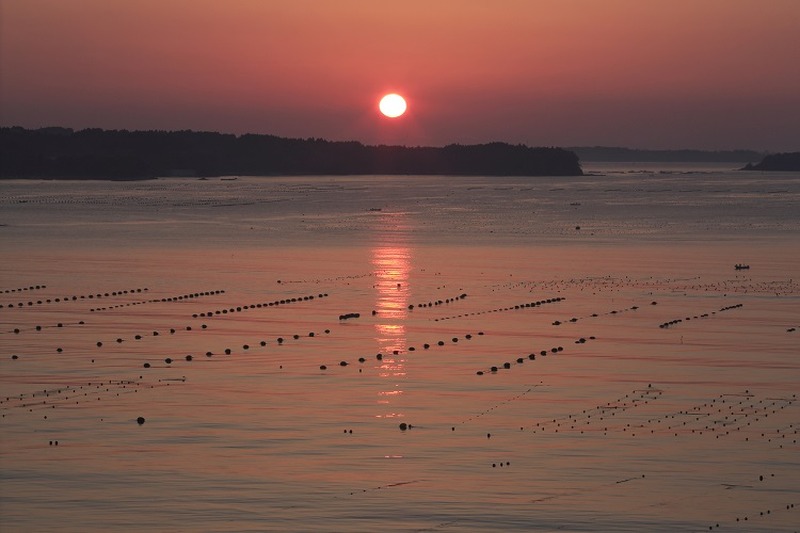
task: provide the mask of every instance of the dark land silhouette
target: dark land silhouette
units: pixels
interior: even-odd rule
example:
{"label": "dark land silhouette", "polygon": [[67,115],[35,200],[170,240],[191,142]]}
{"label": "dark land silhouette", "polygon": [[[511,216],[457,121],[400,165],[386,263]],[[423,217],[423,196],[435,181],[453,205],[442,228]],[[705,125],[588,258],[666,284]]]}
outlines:
{"label": "dark land silhouette", "polygon": [[2,127],[0,131],[0,178],[142,179],[171,176],[280,175],[434,174],[438,175],[573,176],[583,174],[576,153],[559,148],[535,148],[498,142],[475,145],[449,145],[442,147],[369,146],[356,142],[335,142],[317,138],[295,139],[253,134],[237,135],[212,132],[178,131],[139,131],[88,129],[78,131],[57,127],[32,130],[19,127]]}
{"label": "dark land silhouette", "polygon": [[800,171],[800,152],[790,152],[788,153],[779,153],[766,156],[758,163],[754,165],[749,163],[741,170],[773,171]]}
{"label": "dark land silhouette", "polygon": [[579,157],[580,161],[605,162],[681,162],[698,163],[707,162],[711,163],[718,162],[740,162],[745,163],[759,160],[767,154],[751,150],[733,150],[709,151],[688,149],[672,150],[653,150],[616,147],[592,146],[594,147],[567,147],[566,149],[575,152]]}

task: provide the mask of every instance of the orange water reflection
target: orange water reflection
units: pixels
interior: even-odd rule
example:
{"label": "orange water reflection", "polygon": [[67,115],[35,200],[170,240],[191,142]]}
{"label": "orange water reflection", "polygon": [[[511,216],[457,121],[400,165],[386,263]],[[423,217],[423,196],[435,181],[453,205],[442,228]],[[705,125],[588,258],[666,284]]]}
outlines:
{"label": "orange water reflection", "polygon": [[395,351],[404,351],[406,342],[405,323],[408,311],[409,293],[409,277],[411,266],[411,256],[410,249],[406,247],[378,247],[373,250],[372,262],[374,269],[376,296],[376,340],[382,353],[386,354]]}
{"label": "orange water reflection", "polygon": [[[410,288],[409,281],[411,266],[411,252],[408,247],[398,246],[379,246],[373,249],[372,261],[374,269],[376,296],[376,312],[375,337],[379,350],[384,355],[378,372],[381,377],[394,380],[391,389],[379,392],[379,404],[388,405],[404,393],[399,381],[406,377],[406,329],[405,322],[407,318]],[[401,413],[388,411],[375,416],[388,418],[401,417]]]}

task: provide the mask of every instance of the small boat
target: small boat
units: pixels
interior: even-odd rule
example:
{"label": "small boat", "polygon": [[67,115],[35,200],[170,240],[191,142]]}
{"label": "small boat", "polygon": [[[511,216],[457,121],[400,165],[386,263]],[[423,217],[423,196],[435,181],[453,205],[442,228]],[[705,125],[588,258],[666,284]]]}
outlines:
{"label": "small boat", "polygon": [[737,264],[734,266],[735,270],[745,270],[750,269],[750,266],[746,264]]}

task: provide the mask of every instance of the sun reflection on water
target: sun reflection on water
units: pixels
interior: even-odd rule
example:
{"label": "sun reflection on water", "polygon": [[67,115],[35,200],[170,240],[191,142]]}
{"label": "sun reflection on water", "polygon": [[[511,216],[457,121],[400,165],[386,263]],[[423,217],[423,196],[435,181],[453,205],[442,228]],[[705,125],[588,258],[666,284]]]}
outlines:
{"label": "sun reflection on water", "polygon": [[387,354],[404,350],[406,342],[405,321],[407,317],[410,287],[409,279],[411,256],[409,247],[377,247],[373,249],[373,256],[372,260],[376,282],[375,287],[377,292],[376,305],[376,340],[382,353]]}
{"label": "sun reflection on water", "polygon": [[[380,351],[383,355],[379,371],[380,377],[394,380],[392,390],[384,390],[379,393],[379,404],[388,405],[404,393],[398,381],[406,377],[406,330],[405,321],[407,317],[410,288],[409,283],[411,264],[411,252],[408,247],[398,246],[378,246],[373,249],[372,261],[375,275],[376,307],[375,339]],[[376,416],[388,418],[403,417],[402,413],[387,411]]]}

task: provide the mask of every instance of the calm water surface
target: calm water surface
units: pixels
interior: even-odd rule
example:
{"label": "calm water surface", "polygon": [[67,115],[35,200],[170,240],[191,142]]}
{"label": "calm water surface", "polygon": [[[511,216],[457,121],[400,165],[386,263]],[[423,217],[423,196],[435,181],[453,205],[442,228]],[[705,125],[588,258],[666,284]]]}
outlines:
{"label": "calm water surface", "polygon": [[735,173],[726,167],[598,166],[581,178],[403,177],[286,177],[128,182],[0,181],[0,528],[4,531],[709,531],[797,531],[800,527],[800,402],[800,175]]}

